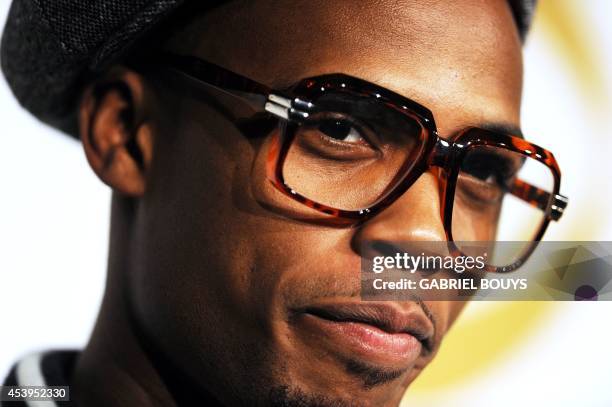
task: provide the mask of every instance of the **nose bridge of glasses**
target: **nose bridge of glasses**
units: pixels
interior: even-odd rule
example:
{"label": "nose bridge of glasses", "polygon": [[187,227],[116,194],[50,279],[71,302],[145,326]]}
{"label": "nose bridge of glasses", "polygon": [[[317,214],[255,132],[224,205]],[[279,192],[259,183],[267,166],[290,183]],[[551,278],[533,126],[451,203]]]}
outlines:
{"label": "nose bridge of glasses", "polygon": [[433,148],[427,160],[428,166],[435,166],[439,167],[444,168],[446,167],[450,158],[452,149],[452,143],[442,138],[435,132],[432,134],[435,138],[435,143]]}

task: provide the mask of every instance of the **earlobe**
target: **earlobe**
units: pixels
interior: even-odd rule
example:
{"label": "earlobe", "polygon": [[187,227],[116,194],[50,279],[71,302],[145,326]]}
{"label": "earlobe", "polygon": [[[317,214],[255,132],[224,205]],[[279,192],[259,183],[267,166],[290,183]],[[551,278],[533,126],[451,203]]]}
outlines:
{"label": "earlobe", "polygon": [[114,70],[104,79],[93,84],[85,91],[79,110],[79,130],[86,156],[90,165],[99,178],[117,192],[130,196],[140,196],[145,192],[147,173],[151,159],[152,143],[151,123],[147,120],[148,107],[145,96],[145,85],[141,76],[131,71],[119,68]]}

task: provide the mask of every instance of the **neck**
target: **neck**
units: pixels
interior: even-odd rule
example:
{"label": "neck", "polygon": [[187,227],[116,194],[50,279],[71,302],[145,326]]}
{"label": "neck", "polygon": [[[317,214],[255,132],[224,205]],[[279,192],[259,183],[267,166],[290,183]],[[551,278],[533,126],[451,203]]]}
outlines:
{"label": "neck", "polygon": [[129,223],[117,218],[121,218],[129,208],[123,207],[130,204],[114,197],[107,285],[101,309],[93,332],[74,369],[71,381],[71,392],[76,405],[89,407],[110,406],[175,407],[189,405],[218,405],[213,398],[181,373],[147,337],[139,327],[128,300],[125,282],[125,276],[129,275],[130,229]]}
{"label": "neck", "polygon": [[77,406],[132,406],[136,405],[145,407],[152,406],[173,406],[177,405],[168,391],[154,365],[140,345],[124,316],[121,312],[108,312],[108,307],[104,303],[91,339],[79,358],[72,377],[72,392]]}

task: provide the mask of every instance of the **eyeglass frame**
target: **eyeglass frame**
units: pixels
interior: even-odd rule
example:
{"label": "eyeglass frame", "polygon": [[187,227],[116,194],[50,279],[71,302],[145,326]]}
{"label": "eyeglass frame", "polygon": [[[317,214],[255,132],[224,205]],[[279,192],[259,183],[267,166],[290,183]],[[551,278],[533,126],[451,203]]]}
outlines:
{"label": "eyeglass frame", "polygon": [[[475,127],[468,127],[445,139],[439,136],[432,111],[417,102],[370,82],[344,74],[329,74],[300,80],[297,84],[285,90],[275,90],[251,79],[194,56],[163,53],[145,61],[149,64],[161,66],[177,73],[200,85],[208,86],[238,99],[250,106],[254,112],[267,112],[280,120],[281,130],[272,140],[266,163],[266,176],[276,189],[288,197],[328,216],[329,224],[346,225],[363,222],[373,217],[392,204],[409,189],[420,176],[432,167],[439,167],[438,180],[440,195],[440,214],[451,253],[462,253],[454,243],[452,232],[452,216],[455,191],[461,163],[471,148],[478,146],[492,146],[535,159],[549,168],[553,176],[554,185],[550,193],[519,179],[506,191],[544,212],[544,218],[530,245],[513,264],[502,267],[487,265],[484,270],[491,272],[507,272],[515,270],[523,264],[533,251],[543,236],[551,220],[559,221],[568,203],[568,198],[559,193],[561,174],[557,161],[551,152],[520,137]],[[296,129],[317,107],[308,99],[316,99],[317,94],[330,89],[350,91],[364,97],[372,97],[389,107],[411,116],[421,127],[421,140],[424,144],[414,163],[408,159],[398,173],[399,181],[371,206],[358,210],[345,210],[321,204],[302,195],[284,182],[283,166]]]}

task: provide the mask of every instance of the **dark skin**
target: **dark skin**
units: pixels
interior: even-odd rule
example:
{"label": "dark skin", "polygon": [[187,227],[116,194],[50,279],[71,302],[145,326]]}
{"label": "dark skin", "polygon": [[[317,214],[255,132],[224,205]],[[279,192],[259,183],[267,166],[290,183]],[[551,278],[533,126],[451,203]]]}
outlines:
{"label": "dark skin", "polygon": [[[407,363],[390,358],[365,360],[341,344],[311,334],[297,310],[312,304],[359,303],[360,244],[367,241],[446,240],[439,212],[440,201],[435,173],[425,173],[397,202],[377,216],[356,227],[334,227],[298,221],[285,215],[305,210],[274,189],[265,178],[264,163],[270,137],[245,133],[236,127],[236,117],[248,117],[248,108],[213,92],[202,95],[162,73],[142,74],[124,67],[116,67],[85,91],[80,108],[80,133],[87,159],[98,177],[113,189],[111,239],[107,288],[97,326],[75,369],[72,393],[79,406],[148,406],[211,405],[213,399],[227,405],[397,405],[408,386],[432,359],[441,340],[464,306],[463,302],[391,303],[396,309],[425,314],[431,325],[431,352],[422,347],[417,359]],[[339,72],[365,79],[420,102],[434,112],[441,135],[447,137],[467,126],[491,123],[518,126],[522,79],[521,45],[507,1],[445,1],[370,2],[357,8],[352,1],[324,2],[298,1],[291,7],[276,8],[272,2],[233,3],[192,19],[161,46],[175,52],[197,56],[279,89],[306,77]]]}

